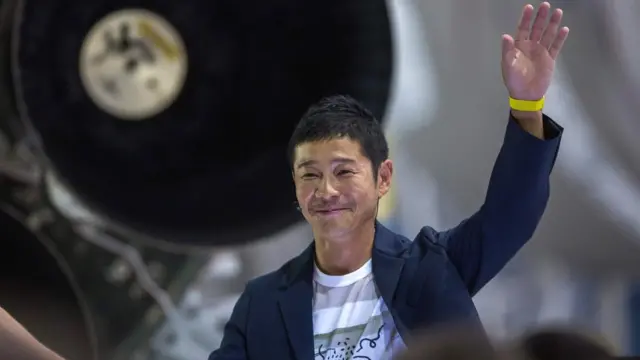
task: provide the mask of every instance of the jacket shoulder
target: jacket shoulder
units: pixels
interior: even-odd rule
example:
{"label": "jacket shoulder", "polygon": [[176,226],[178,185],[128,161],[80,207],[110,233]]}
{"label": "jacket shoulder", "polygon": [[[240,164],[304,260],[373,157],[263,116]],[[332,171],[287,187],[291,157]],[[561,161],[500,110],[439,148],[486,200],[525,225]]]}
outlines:
{"label": "jacket shoulder", "polygon": [[286,282],[292,269],[293,264],[296,258],[294,258],[289,260],[279,268],[275,270],[248,281],[246,289],[249,292],[253,294],[263,294],[275,291],[282,287]]}
{"label": "jacket shoulder", "polygon": [[378,249],[389,255],[406,259],[420,257],[424,256],[427,252],[432,251],[439,253],[443,252],[444,246],[439,240],[438,232],[429,226],[424,226],[416,235],[412,241],[406,237],[391,230],[385,229],[384,243],[380,242],[378,245]]}

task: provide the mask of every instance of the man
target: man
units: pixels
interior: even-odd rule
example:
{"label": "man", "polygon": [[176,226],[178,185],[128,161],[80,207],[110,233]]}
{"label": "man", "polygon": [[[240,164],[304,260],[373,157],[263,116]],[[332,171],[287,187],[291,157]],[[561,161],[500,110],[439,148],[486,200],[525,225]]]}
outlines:
{"label": "man", "polygon": [[549,3],[541,4],[534,19],[534,6],[526,5],[514,38],[505,34],[502,39],[502,75],[510,97],[511,110],[503,146],[497,158],[484,204],[476,213],[452,229],[440,232],[425,226],[412,241],[390,231],[376,221],[378,202],[388,191],[392,182],[393,164],[388,158],[388,147],[381,128],[370,112],[353,99],[343,96],[330,97],[311,107],[301,120],[290,141],[290,161],[300,210],[313,229],[314,240],[306,250],[276,271],[249,282],[240,298],[226,327],[221,347],[210,355],[210,360],[273,359],[390,359],[403,349],[410,331],[444,322],[479,322],[472,298],[514,255],[532,236],[546,206],[549,194],[549,176],[555,161],[562,129],[541,112],[545,94],[550,84],[556,60],[570,29],[560,26],[562,10],[551,11]]}
{"label": "man", "polygon": [[[425,226],[412,242],[375,221],[379,201],[390,189],[394,163],[388,159],[388,147],[380,126],[370,113],[353,99],[341,96],[325,99],[308,110],[292,136],[290,154],[293,178],[300,210],[313,229],[314,241],[305,251],[278,270],[249,282],[238,302],[226,327],[221,347],[210,355],[209,360],[368,359],[374,360],[389,359],[404,348],[409,331],[443,322],[467,321],[479,323],[471,297],[484,286],[531,237],[545,208],[549,194],[549,178],[560,142],[561,128],[541,113],[544,95],[549,87],[556,59],[568,34],[568,28],[559,26],[563,14],[559,9],[551,12],[549,3],[542,3],[534,20],[534,7],[526,5],[515,38],[504,34],[502,41],[502,74],[511,99],[511,108],[504,144],[496,162],[485,201],[479,211],[456,227],[442,233]],[[27,335],[7,338],[16,346],[31,350],[32,359],[56,359]],[[0,318],[0,328],[15,334],[17,324],[10,317]]]}

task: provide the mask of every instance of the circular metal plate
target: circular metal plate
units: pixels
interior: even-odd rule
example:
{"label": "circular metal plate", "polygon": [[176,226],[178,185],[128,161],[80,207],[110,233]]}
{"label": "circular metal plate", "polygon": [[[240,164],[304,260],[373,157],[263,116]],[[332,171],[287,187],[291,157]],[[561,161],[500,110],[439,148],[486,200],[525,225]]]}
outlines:
{"label": "circular metal plate", "polygon": [[126,9],[111,13],[96,23],[87,35],[80,50],[80,75],[86,92],[98,107],[116,118],[127,120],[143,120],[154,116],[167,108],[175,100],[183,86],[187,71],[187,57],[184,45],[179,35],[172,25],[158,15],[146,10],[138,9]]}
{"label": "circular metal plate", "polygon": [[[327,0],[252,2],[129,0],[86,2],[78,0],[20,0],[13,29],[13,75],[21,118],[33,139],[37,139],[47,160],[59,173],[63,182],[91,208],[132,233],[142,233],[180,245],[217,245],[236,244],[266,237],[302,219],[293,205],[294,191],[286,156],[287,142],[299,118],[310,104],[327,95],[346,93],[358,98],[381,119],[385,112],[392,74],[392,49],[390,28],[385,0]],[[90,34],[104,18],[130,8],[143,9],[166,19],[166,37],[182,38],[188,71],[176,65],[173,79],[162,85],[177,89],[180,71],[186,71],[185,82],[175,100],[160,112],[162,102],[150,96],[140,100],[101,105],[78,70],[87,39],[99,39]],[[121,121],[129,108],[139,121]]]}

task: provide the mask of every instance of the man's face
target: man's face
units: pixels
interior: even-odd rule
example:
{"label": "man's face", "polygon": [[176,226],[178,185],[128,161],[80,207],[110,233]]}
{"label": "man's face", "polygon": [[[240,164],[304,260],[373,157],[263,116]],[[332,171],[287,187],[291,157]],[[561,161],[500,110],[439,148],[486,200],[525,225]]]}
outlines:
{"label": "man's face", "polygon": [[388,159],[381,165],[377,178],[373,174],[371,161],[363,154],[359,143],[348,138],[340,138],[331,140],[304,143],[296,146],[293,175],[296,188],[296,196],[304,216],[312,226],[316,234],[332,237],[341,237],[356,229],[361,225],[370,221],[375,217],[378,201],[389,189],[392,171],[392,163]]}

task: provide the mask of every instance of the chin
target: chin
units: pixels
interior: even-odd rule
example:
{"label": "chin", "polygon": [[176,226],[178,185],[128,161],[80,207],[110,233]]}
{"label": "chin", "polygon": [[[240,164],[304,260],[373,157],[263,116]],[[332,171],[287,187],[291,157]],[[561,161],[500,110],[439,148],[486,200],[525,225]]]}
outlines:
{"label": "chin", "polygon": [[319,221],[314,224],[314,228],[318,230],[323,234],[330,236],[338,236],[343,235],[350,232],[353,228],[351,223],[343,222],[345,221],[333,220],[328,221]]}

